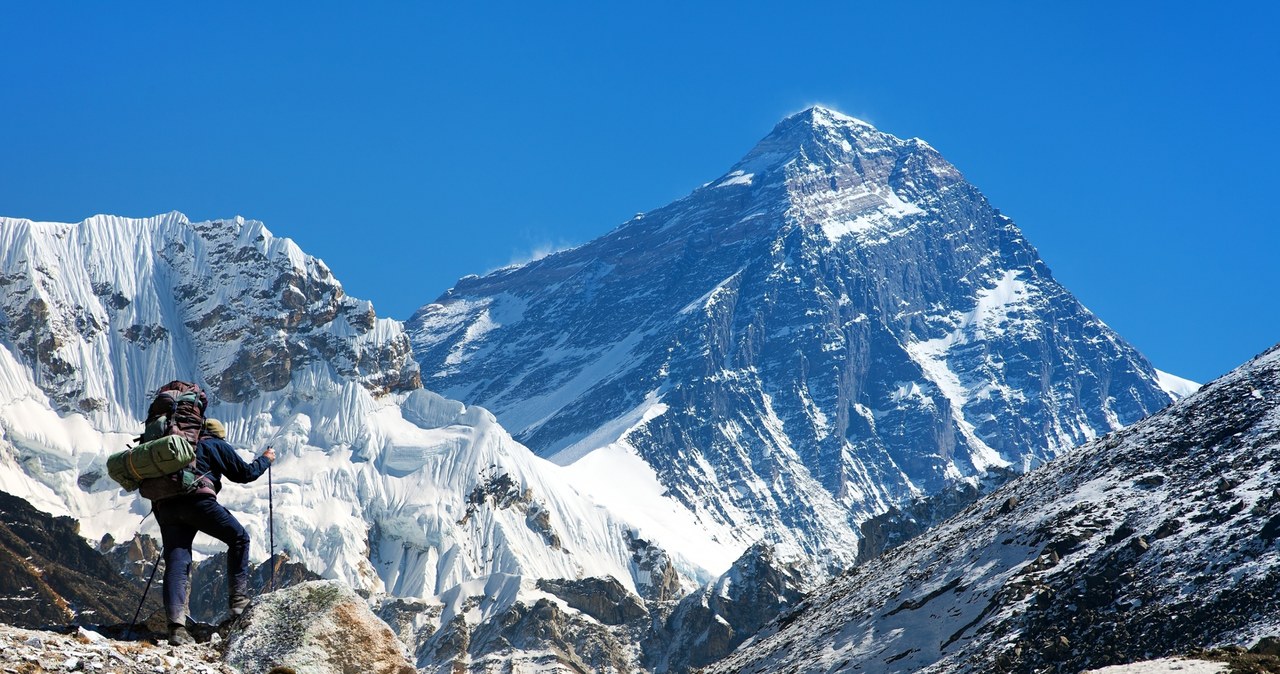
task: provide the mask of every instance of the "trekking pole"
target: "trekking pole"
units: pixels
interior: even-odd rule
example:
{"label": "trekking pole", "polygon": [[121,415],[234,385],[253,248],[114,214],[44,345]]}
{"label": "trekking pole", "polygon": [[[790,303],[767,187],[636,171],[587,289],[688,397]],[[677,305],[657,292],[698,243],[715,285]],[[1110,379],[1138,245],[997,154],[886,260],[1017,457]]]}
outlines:
{"label": "trekking pole", "polygon": [[[163,548],[162,548],[153,564],[153,569],[148,579],[138,606],[132,619],[129,627],[125,634],[125,640],[127,640],[132,636],[132,632],[136,625],[137,620],[157,570],[161,558],[163,554]],[[147,518],[152,514],[153,510],[149,510],[140,523],[139,530]]]}
{"label": "trekking pole", "polygon": [[125,632],[125,641],[130,639],[137,623],[138,617],[143,606],[151,585],[158,569],[161,558],[163,554],[163,549],[158,555],[153,565],[153,569],[149,577],[137,608],[130,623],[129,629]]}
{"label": "trekking pole", "polygon": [[[276,568],[274,546],[274,528],[273,495],[272,466],[273,462],[268,465],[269,507],[269,530],[270,552],[269,562],[271,565],[269,591],[274,591],[275,583]],[[272,449],[269,445],[267,449]]]}

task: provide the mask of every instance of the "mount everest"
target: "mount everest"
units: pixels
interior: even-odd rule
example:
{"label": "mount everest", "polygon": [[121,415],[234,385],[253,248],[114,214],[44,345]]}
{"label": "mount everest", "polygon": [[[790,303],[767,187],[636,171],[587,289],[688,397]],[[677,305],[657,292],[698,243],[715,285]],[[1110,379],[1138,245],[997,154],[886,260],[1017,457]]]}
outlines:
{"label": "mount everest", "polygon": [[416,314],[407,325],[426,388],[490,409],[521,443],[564,466],[601,502],[636,515],[659,544],[679,549],[691,530],[709,531],[714,547],[701,553],[711,565],[760,540],[784,545],[839,569],[858,558],[859,526],[874,516],[959,484],[975,484],[991,471],[1026,471],[1075,446],[1145,417],[1174,399],[1151,364],[1062,288],[1017,229],[924,140],[903,140],[833,111],[816,106],[785,119],[724,175],[668,206],[642,215],[581,247],[481,277],[469,277]]}
{"label": "mount everest", "polygon": [[[105,475],[104,458],[134,437],[153,387],[176,377],[204,384],[233,444],[253,453],[274,445],[276,545],[309,569],[384,599],[380,611],[425,667],[485,669],[506,662],[544,668],[677,671],[718,659],[789,603],[862,555],[863,526],[875,517],[949,490],[1029,469],[1159,409],[1184,392],[1077,302],[1055,280],[1017,230],[923,140],[902,140],[829,110],[814,108],[788,118],[721,178],[584,246],[483,277],[468,277],[405,324],[375,316],[371,303],[348,297],[325,265],[251,220],[191,222],[177,212],[143,220],[100,216],[75,225],[0,218],[0,489],[80,522],[82,535],[126,540],[137,530],[157,534],[144,500],[119,492]],[[221,498],[251,530],[255,559],[265,558],[267,490],[258,483],[228,488]]]}

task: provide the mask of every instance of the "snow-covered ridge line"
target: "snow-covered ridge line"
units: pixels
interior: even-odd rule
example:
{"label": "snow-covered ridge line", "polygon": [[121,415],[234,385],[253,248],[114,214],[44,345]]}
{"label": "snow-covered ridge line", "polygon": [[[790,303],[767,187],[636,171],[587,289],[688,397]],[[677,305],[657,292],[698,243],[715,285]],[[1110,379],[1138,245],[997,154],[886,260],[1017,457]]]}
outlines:
{"label": "snow-covered ridge line", "polygon": [[1201,384],[1157,369],[1156,373],[1160,384],[1163,389],[1178,398],[1186,397],[1196,392],[1201,386]]}

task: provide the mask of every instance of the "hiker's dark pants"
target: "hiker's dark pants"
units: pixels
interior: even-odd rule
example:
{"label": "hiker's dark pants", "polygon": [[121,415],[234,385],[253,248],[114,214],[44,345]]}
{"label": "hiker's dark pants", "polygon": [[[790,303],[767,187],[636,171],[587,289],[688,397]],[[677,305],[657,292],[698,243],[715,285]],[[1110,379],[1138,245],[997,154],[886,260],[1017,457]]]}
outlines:
{"label": "hiker's dark pants", "polygon": [[242,526],[227,509],[217,502],[216,497],[201,494],[194,496],[180,496],[156,502],[153,507],[161,532],[165,561],[164,584],[164,606],[169,623],[184,624],[189,590],[192,543],[197,532],[205,533],[227,544],[229,591],[230,596],[247,595],[249,536]]}

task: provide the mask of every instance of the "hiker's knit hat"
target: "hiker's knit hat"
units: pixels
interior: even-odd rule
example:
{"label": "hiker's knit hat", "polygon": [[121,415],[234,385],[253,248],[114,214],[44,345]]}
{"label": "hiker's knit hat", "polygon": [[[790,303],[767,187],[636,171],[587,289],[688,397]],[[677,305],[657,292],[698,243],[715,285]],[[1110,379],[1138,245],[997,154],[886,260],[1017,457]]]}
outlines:
{"label": "hiker's knit hat", "polygon": [[219,420],[212,418],[207,418],[204,422],[204,429],[206,434],[221,439],[226,439],[226,430],[224,426]]}

